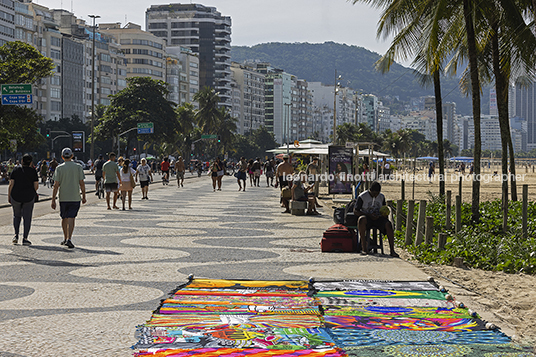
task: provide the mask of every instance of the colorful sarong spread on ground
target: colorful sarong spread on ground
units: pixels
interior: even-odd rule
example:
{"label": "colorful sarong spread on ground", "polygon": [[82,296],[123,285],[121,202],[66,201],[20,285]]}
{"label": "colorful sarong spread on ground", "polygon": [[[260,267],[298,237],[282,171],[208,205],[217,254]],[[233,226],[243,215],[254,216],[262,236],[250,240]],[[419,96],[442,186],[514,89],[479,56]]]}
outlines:
{"label": "colorful sarong spread on ground", "polygon": [[536,356],[529,350],[511,343],[511,339],[498,330],[487,330],[484,322],[465,308],[456,307],[455,302],[433,282],[409,281],[405,282],[360,280],[317,282],[310,284],[304,281],[260,281],[194,279],[180,286],[157,308],[148,322],[138,327],[135,356],[172,357],[201,356],[282,356],[342,357],[347,356]]}

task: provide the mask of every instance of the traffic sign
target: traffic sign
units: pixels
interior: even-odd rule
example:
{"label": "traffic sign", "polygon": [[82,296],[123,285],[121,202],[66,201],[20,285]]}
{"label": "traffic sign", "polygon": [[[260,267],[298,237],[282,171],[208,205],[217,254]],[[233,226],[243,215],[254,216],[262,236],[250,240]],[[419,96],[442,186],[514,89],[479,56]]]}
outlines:
{"label": "traffic sign", "polygon": [[24,94],[9,94],[7,95],[2,95],[2,105],[15,105],[28,104],[32,104],[33,102],[33,95],[29,94],[28,95]]}
{"label": "traffic sign", "polygon": [[137,126],[137,133],[140,134],[153,134],[154,132],[154,123],[150,122],[148,123],[138,123]]}
{"label": "traffic sign", "polygon": [[216,139],[217,137],[217,135],[201,135],[201,139]]}
{"label": "traffic sign", "polygon": [[1,87],[1,94],[3,95],[20,94],[32,94],[32,84],[2,84]]}

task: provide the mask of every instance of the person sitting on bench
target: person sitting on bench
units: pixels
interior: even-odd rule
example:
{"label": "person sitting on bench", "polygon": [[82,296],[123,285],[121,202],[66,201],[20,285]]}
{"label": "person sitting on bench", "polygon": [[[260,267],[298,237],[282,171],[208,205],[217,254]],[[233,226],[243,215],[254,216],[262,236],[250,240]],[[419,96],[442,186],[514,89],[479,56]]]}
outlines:
{"label": "person sitting on bench", "polygon": [[392,225],[386,216],[381,215],[380,212],[382,206],[386,206],[386,203],[384,195],[380,193],[381,189],[380,183],[375,181],[371,185],[369,190],[365,191],[358,196],[354,209],[354,213],[358,219],[358,229],[362,247],[361,254],[365,255],[368,254],[366,234],[367,231],[373,228],[377,228],[381,233],[387,235],[390,248],[390,255],[393,257],[399,257],[394,248],[394,233]]}
{"label": "person sitting on bench", "polygon": [[298,175],[294,180],[292,188],[292,199],[295,201],[308,201],[308,208],[306,214],[309,215],[318,215],[320,214],[316,209],[317,202],[313,192],[314,184],[310,186],[304,187],[304,184],[307,180],[307,176],[306,172],[302,171]]}

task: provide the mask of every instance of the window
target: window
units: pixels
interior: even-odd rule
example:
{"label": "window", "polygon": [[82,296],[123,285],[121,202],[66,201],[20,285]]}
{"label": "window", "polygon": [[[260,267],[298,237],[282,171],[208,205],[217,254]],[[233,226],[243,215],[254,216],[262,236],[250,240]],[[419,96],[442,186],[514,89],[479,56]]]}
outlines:
{"label": "window", "polygon": [[111,56],[107,54],[101,53],[100,56],[100,60],[103,61],[108,62],[112,62]]}
{"label": "window", "polygon": [[50,84],[53,85],[60,85],[60,77],[58,76],[53,76],[51,77],[50,78]]}
{"label": "window", "polygon": [[105,95],[109,95],[111,94],[111,90],[112,89],[103,87],[102,89],[101,87],[101,94]]}
{"label": "window", "polygon": [[198,63],[194,62],[190,62],[189,65],[189,66],[194,68],[198,68]]}
{"label": "window", "polygon": [[61,111],[61,102],[53,101],[51,101],[51,111]]}
{"label": "window", "polygon": [[51,88],[50,92],[51,98],[61,98],[61,90],[58,88]]}
{"label": "window", "polygon": [[51,46],[60,47],[61,47],[61,39],[56,37],[51,37],[50,43],[51,41]]}
{"label": "window", "polygon": [[117,81],[117,85],[122,87],[126,87],[127,85],[127,84],[126,80],[122,79],[118,79]]}
{"label": "window", "polygon": [[50,52],[50,58],[54,59],[61,60],[61,52],[57,50],[51,49]]}
{"label": "window", "polygon": [[127,76],[127,70],[125,69],[118,69],[117,74],[120,76]]}
{"label": "window", "polygon": [[111,82],[112,82],[110,77],[103,76],[100,78],[100,82],[104,84],[111,84]]}

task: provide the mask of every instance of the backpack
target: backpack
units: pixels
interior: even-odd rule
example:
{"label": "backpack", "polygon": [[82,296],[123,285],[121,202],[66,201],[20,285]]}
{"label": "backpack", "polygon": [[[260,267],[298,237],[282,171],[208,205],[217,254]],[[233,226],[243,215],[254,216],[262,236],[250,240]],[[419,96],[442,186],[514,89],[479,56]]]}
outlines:
{"label": "backpack", "polygon": [[355,216],[354,211],[357,201],[357,199],[352,199],[346,206],[344,214],[344,223],[342,223],[346,226],[357,226],[357,216]]}

